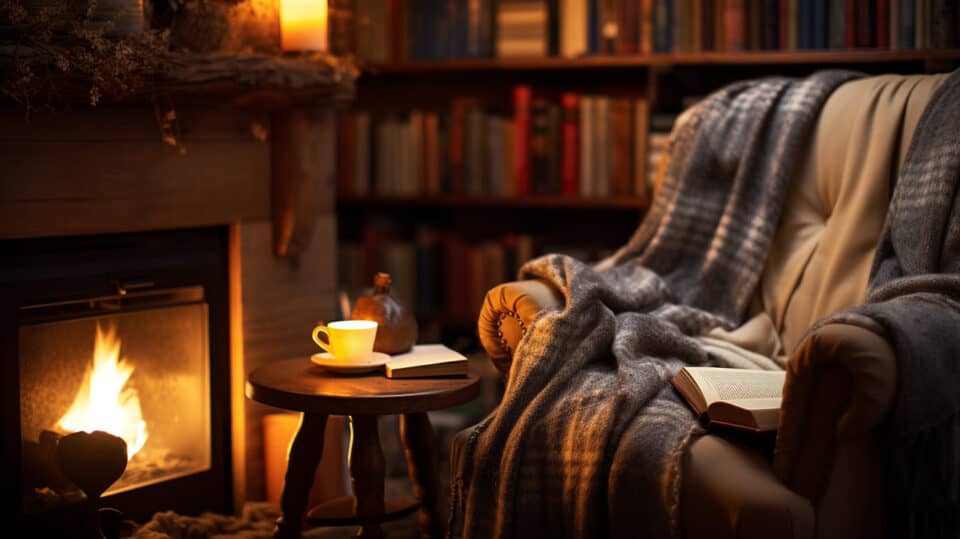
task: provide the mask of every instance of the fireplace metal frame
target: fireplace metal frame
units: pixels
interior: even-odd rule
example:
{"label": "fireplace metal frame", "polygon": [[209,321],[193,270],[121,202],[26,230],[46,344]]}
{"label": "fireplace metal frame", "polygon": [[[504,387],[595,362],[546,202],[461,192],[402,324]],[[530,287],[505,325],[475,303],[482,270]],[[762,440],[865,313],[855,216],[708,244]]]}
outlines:
{"label": "fireplace metal frame", "polygon": [[[80,237],[0,240],[0,411],[0,428],[4,458],[0,468],[0,492],[15,504],[3,504],[13,513],[10,517],[27,525],[37,525],[36,518],[26,523],[22,508],[22,490],[18,336],[19,325],[36,319],[37,305],[44,305],[45,318],[58,311],[66,317],[78,300],[99,300],[104,307],[111,301],[123,301],[129,304],[152,301],[158,294],[181,293],[199,285],[208,304],[211,455],[211,470],[115,494],[106,499],[106,503],[123,511],[128,518],[144,522],[156,511],[172,509],[185,514],[197,514],[203,511],[232,512],[232,489],[230,445],[230,364],[227,229],[223,227],[174,231]],[[45,526],[58,520],[58,515],[48,515],[41,524]]]}

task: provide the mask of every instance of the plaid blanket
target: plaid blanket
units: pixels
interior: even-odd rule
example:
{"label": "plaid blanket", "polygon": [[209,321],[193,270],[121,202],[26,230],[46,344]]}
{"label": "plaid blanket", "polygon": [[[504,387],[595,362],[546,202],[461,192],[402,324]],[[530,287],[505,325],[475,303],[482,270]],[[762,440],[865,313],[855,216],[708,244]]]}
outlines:
{"label": "plaid blanket", "polygon": [[898,361],[898,391],[891,418],[893,441],[891,499],[891,537],[960,538],[960,185],[960,70],[953,72],[935,92],[919,120],[891,200],[881,241],[875,255],[865,304],[819,321],[811,331],[833,322],[856,324],[885,336],[894,347]]}
{"label": "plaid blanket", "polygon": [[829,70],[802,80],[776,78],[734,84],[714,93],[683,116],[670,137],[670,160],[658,198],[631,239],[614,255],[593,267],[559,254],[533,260],[521,269],[521,278],[544,278],[565,295],[565,309],[542,314],[529,329],[516,350],[503,400],[495,412],[473,429],[464,447],[455,448],[450,535],[470,537],[667,537],[676,531],[680,456],[697,429],[692,412],[676,397],[667,380],[684,364],[705,364],[709,357],[692,337],[718,326],[730,328],[741,322],[759,277],[783,204],[787,185],[823,102],[837,85],[857,75]]}

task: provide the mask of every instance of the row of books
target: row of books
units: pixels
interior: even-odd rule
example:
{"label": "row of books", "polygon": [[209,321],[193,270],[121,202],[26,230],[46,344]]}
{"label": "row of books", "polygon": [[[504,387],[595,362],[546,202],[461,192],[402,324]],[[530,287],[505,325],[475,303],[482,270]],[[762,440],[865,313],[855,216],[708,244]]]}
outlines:
{"label": "row of books", "polygon": [[385,196],[452,195],[497,196],[530,195],[569,195],[587,197],[633,196],[643,198],[647,196],[649,111],[645,99],[566,93],[555,99],[535,95],[529,86],[514,87],[512,114],[492,111],[473,99],[455,99],[448,113],[414,111],[404,115],[387,115],[375,118],[370,112],[357,111],[341,115],[338,145],[338,190],[341,196],[360,196],[374,194]]}
{"label": "row of books", "polygon": [[520,266],[537,255],[548,252],[560,252],[588,261],[607,255],[609,251],[592,246],[576,247],[549,244],[524,234],[512,234],[482,241],[470,241],[455,233],[425,226],[419,227],[413,239],[397,238],[390,233],[395,229],[385,226],[365,226],[361,239],[341,241],[338,256],[340,289],[352,297],[358,297],[370,284],[372,275],[381,271],[390,272],[392,279],[392,294],[404,305],[411,306],[416,314],[427,317],[441,315],[449,321],[474,322],[487,291],[500,284],[515,279]]}
{"label": "row of books", "polygon": [[335,53],[355,52],[361,59],[372,62],[443,59],[471,57],[501,57],[578,56],[600,54],[694,53],[704,51],[847,49],[852,48],[906,49],[956,47],[960,30],[960,6],[953,0],[448,0],[332,0],[331,43]]}

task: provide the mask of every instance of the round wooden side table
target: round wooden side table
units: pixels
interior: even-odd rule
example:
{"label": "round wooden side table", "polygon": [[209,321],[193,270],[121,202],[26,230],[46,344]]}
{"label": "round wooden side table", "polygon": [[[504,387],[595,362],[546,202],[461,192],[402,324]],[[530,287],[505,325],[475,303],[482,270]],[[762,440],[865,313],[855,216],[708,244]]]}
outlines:
{"label": "round wooden side table", "polygon": [[[288,463],[281,499],[281,511],[274,537],[278,539],[300,538],[310,489],[322,454],[324,429],[329,415],[350,416],[351,434],[349,465],[354,494],[351,498],[334,500],[311,510],[307,521],[314,525],[341,525],[355,523],[360,525],[359,537],[382,537],[380,523],[410,514],[419,507],[419,526],[424,537],[440,537],[444,525],[435,513],[438,492],[433,432],[426,411],[457,406],[473,399],[480,394],[480,381],[476,375],[459,378],[388,379],[380,372],[357,376],[333,375],[312,364],[308,358],[276,361],[256,369],[248,375],[246,397],[268,405],[303,412],[301,423],[289,450]],[[384,460],[377,427],[377,416],[399,414],[400,434],[404,445],[416,503],[384,503]]]}

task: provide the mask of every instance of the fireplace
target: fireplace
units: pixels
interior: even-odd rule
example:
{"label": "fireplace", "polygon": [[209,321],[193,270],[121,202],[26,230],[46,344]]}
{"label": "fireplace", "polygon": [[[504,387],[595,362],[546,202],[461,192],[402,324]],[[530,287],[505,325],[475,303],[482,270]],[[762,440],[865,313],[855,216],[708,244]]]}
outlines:
{"label": "fireplace", "polygon": [[125,473],[105,492],[104,505],[119,508],[128,518],[143,521],[160,509],[192,514],[204,511],[231,512],[229,327],[227,274],[227,228],[223,227],[162,232],[0,241],[0,323],[0,351],[3,385],[3,430],[17,435],[4,438],[10,487],[28,527],[67,526],[83,501],[82,494],[58,473],[54,449],[59,436],[70,432],[102,430],[125,439],[128,461]]}

